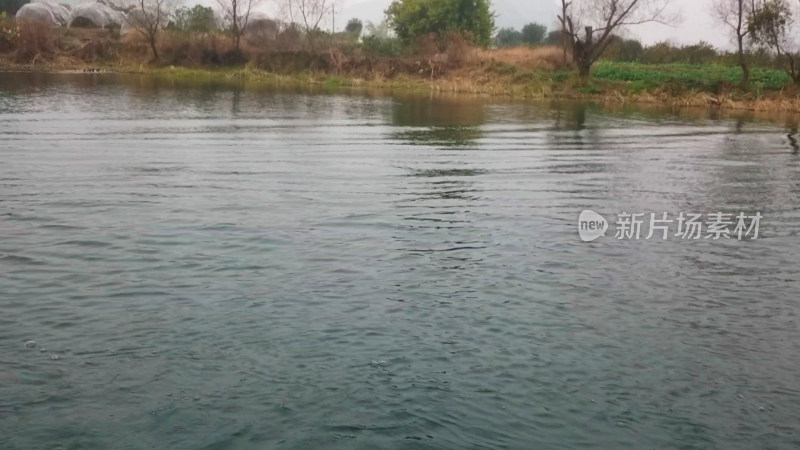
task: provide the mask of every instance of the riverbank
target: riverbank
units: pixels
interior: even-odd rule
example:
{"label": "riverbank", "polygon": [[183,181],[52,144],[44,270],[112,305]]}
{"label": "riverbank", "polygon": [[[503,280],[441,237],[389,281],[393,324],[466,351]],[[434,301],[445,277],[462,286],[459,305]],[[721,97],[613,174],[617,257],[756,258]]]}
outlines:
{"label": "riverbank", "polygon": [[0,70],[51,71],[103,71],[144,74],[183,82],[244,84],[252,86],[311,87],[332,90],[343,88],[370,88],[422,92],[485,95],[515,99],[556,99],[588,101],[606,104],[633,103],[759,111],[800,112],[800,92],[782,69],[752,66],[750,83],[745,89],[738,86],[742,71],[739,67],[721,64],[650,64],[599,60],[594,66],[590,80],[580,80],[570,68],[570,56],[560,47],[543,45],[534,47],[523,46],[488,49],[471,46],[458,36],[401,50],[388,45],[370,45],[347,33],[330,36],[312,52],[300,37],[285,42],[276,38],[245,38],[238,49],[229,35],[222,32],[185,32],[166,30],[159,34],[159,64],[150,64],[151,52],[149,45],[138,34],[87,28],[55,28],[6,24],[18,37],[0,47]]}
{"label": "riverbank", "polygon": [[361,66],[338,70],[312,68],[290,71],[279,71],[261,68],[253,62],[238,66],[204,67],[160,66],[123,60],[88,63],[75,58],[62,57],[25,64],[0,59],[0,70],[106,72],[147,74],[158,78],[185,83],[210,83],[243,85],[249,87],[267,87],[318,88],[332,91],[344,88],[382,89],[421,92],[463,94],[538,100],[548,99],[589,101],[606,104],[620,103],[657,104],[678,107],[697,107],[757,111],[800,112],[800,93],[780,70],[754,67],[752,84],[746,89],[739,88],[735,82],[738,68],[724,66],[671,64],[658,66],[604,61],[596,63],[591,80],[580,80],[568,69],[533,68],[516,65],[489,57],[454,67],[440,66],[420,58],[381,59],[382,70],[365,71]]}
{"label": "riverbank", "polygon": [[491,63],[483,66],[451,71],[442,76],[434,78],[401,73],[391,77],[375,77],[367,78],[345,74],[334,74],[316,71],[282,74],[250,67],[238,68],[208,69],[174,67],[158,68],[143,66],[130,71],[137,73],[144,73],[164,78],[185,81],[227,83],[242,83],[255,86],[290,86],[294,87],[313,86],[333,90],[340,88],[371,88],[422,92],[483,95],[516,99],[555,99],[591,101],[601,103],[630,103],[659,104],[680,107],[708,107],[739,110],[800,112],[800,96],[792,85],[776,90],[742,90],[732,84],[722,85],[717,93],[666,82],[641,89],[636,81],[612,80],[596,77],[584,83],[567,70],[548,71],[543,69],[525,70]]}

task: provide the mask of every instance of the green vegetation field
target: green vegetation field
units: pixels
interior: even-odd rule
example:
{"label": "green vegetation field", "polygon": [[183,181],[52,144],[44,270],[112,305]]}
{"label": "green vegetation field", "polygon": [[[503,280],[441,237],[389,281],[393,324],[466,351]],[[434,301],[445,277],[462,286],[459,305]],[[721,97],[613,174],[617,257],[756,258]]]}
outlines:
{"label": "green vegetation field", "polygon": [[[591,72],[594,78],[615,81],[625,81],[630,82],[630,90],[635,92],[662,87],[671,87],[681,89],[693,89],[705,91],[717,91],[721,83],[737,84],[742,77],[741,67],[711,64],[699,65],[676,63],[660,65],[606,61],[599,61],[594,66]],[[787,84],[791,83],[791,79],[783,70],[754,67],[751,70],[751,85],[755,88],[761,90],[779,90]]]}

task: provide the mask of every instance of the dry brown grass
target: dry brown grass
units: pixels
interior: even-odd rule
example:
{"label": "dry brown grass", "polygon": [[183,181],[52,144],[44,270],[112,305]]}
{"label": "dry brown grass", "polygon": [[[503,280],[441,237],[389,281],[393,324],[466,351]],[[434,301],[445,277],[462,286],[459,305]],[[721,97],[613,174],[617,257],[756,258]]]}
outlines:
{"label": "dry brown grass", "polygon": [[59,49],[59,36],[57,30],[47,24],[33,21],[23,21],[18,24],[19,34],[16,40],[16,46],[15,61],[21,63],[29,63],[34,64],[38,61],[50,59],[54,56]]}
{"label": "dry brown grass", "polygon": [[569,54],[565,61],[563,48],[555,46],[540,46],[536,47],[522,46],[495,49],[477,50],[477,54],[481,59],[488,60],[493,60],[520,67],[530,69],[542,69],[553,70],[563,68],[567,66],[569,62]]}
{"label": "dry brown grass", "polygon": [[241,64],[245,61],[241,53],[236,51],[234,41],[229,35],[219,32],[190,33],[166,31],[159,34],[159,45],[161,57],[161,62],[165,64],[180,65],[191,67],[206,66],[232,65]]}

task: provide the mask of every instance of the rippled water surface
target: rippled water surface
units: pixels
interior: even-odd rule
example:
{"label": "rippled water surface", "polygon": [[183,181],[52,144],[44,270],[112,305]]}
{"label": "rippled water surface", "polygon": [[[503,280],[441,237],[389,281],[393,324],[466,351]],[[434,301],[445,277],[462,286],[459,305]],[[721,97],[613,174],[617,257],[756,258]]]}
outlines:
{"label": "rippled water surface", "polygon": [[[281,92],[181,86],[121,75],[0,75],[0,448],[366,448],[790,448],[800,445],[800,157],[787,136],[791,123],[695,114],[684,116],[625,108],[614,111],[583,105],[505,104],[479,99]],[[618,212],[762,212],[758,240],[615,240],[612,233],[590,244],[578,239],[577,216],[589,208],[613,220]]]}

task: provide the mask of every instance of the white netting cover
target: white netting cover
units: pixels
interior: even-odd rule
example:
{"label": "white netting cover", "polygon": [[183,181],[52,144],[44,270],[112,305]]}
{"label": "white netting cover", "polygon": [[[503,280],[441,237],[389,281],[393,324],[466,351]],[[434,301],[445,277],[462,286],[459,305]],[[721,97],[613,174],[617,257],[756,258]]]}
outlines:
{"label": "white netting cover", "polygon": [[29,3],[22,6],[16,13],[16,19],[21,22],[38,22],[53,26],[57,26],[61,25],[47,4],[37,3]]}
{"label": "white netting cover", "polygon": [[121,13],[100,2],[91,2],[77,5],[72,11],[69,27],[85,27],[108,28],[119,28],[124,20]]}
{"label": "white netting cover", "polygon": [[55,1],[51,0],[34,0],[30,3],[37,4],[46,5],[48,9],[52,12],[55,18],[59,23],[61,25],[66,26],[70,20],[71,12],[71,7],[67,4],[60,4]]}

